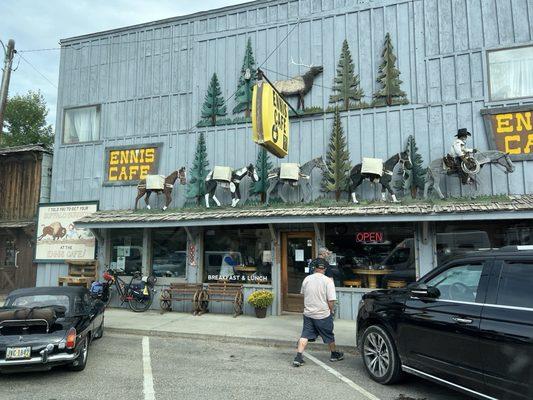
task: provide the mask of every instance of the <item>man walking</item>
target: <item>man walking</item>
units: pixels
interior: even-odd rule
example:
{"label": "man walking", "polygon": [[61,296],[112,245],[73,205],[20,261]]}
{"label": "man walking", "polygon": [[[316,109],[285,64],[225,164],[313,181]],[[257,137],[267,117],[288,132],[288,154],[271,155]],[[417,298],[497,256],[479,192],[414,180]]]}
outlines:
{"label": "man walking", "polygon": [[[333,315],[334,303],[336,299],[335,286],[333,280],[325,275],[327,262],[324,263],[320,262],[315,264],[313,274],[306,277],[302,284],[301,292],[304,296],[303,330],[300,338],[298,344],[297,354],[292,364],[296,367],[301,366],[304,362],[302,355],[308,342],[313,341],[320,335],[324,343],[328,344],[331,352],[330,361],[341,361],[344,357],[343,353],[336,350],[333,328]],[[319,249],[327,251],[328,249]]]}

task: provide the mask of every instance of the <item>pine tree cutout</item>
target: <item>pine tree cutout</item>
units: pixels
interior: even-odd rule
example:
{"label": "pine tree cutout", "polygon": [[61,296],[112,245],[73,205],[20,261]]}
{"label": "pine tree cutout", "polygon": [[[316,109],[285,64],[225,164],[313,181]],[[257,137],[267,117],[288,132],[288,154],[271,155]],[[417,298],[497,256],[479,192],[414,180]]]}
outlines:
{"label": "pine tree cutout", "polygon": [[341,193],[348,190],[349,183],[350,163],[350,155],[347,146],[346,137],[345,139],[338,108],[335,112],[326,159],[326,163],[328,170],[323,176],[321,184],[323,192],[335,192],[335,196],[336,202],[340,200]]}
{"label": "pine tree cutout", "polygon": [[259,178],[259,182],[253,182],[250,187],[249,195],[260,195],[260,199],[261,203],[264,203],[266,199],[266,192],[269,184],[268,177],[268,173],[272,168],[272,163],[270,162],[269,155],[265,148],[261,147],[258,155],[255,168]]}
{"label": "pine tree cutout", "polygon": [[379,74],[377,80],[381,87],[374,95],[373,105],[377,106],[381,106],[397,104],[407,104],[408,102],[405,92],[401,90],[400,86],[402,82],[399,78],[400,72],[396,67],[396,62],[397,58],[394,54],[394,49],[391,37],[389,33],[387,33],[385,38],[384,47],[382,54],[383,61],[379,69]]}
{"label": "pine tree cutout", "polygon": [[201,112],[202,117],[210,120],[212,126],[216,125],[216,120],[217,116],[221,117],[226,115],[226,108],[225,103],[221,90],[217,75],[214,73],[211,80],[206,94],[204,103]]}
{"label": "pine tree cutout", "polygon": [[364,96],[364,92],[360,87],[360,80],[359,75],[354,74],[354,63],[353,63],[347,40],[345,38],[342,48],[337,68],[337,74],[334,80],[334,84],[332,89],[334,93],[330,97],[329,102],[335,104],[341,102],[343,110],[347,110],[352,106],[360,105],[361,100]]}
{"label": "pine tree cutout", "polygon": [[195,198],[197,203],[200,204],[201,200],[206,194],[205,180],[208,173],[207,167],[209,166],[209,162],[207,158],[207,151],[204,133],[200,131],[193,166],[190,172],[190,178],[188,182],[187,195],[188,198]]}
{"label": "pine tree cutout", "polygon": [[234,114],[244,111],[246,118],[250,117],[252,105],[252,89],[256,82],[256,76],[257,72],[255,64],[255,60],[253,54],[251,40],[252,39],[248,38],[244,58],[238,83],[238,85],[235,97],[236,105],[233,110]]}
{"label": "pine tree cutout", "polygon": [[414,136],[410,135],[408,138],[406,148],[411,160],[412,166],[411,170],[405,170],[395,184],[395,190],[404,194],[409,193],[413,199],[417,198],[418,190],[423,191],[425,184],[426,170],[423,166],[423,159],[418,149]]}

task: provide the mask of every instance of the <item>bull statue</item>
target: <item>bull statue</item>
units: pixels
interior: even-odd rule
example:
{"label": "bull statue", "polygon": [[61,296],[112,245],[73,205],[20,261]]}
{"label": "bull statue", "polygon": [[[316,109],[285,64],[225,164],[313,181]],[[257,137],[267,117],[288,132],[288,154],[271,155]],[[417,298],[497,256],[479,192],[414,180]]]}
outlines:
{"label": "bull statue", "polygon": [[297,109],[304,110],[304,96],[310,91],[313,86],[314,81],[317,76],[323,72],[323,66],[317,66],[301,64],[296,64],[291,58],[291,62],[295,65],[301,65],[309,68],[305,74],[296,76],[286,80],[275,81],[273,84],[277,91],[285,97],[298,96],[298,102]]}

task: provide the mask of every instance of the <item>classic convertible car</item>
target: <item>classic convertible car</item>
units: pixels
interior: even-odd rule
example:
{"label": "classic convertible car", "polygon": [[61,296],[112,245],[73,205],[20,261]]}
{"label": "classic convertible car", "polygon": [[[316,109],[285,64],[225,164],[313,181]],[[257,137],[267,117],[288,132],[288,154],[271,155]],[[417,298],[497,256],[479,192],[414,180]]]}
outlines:
{"label": "classic convertible car", "polygon": [[41,287],[37,288],[19,289],[9,294],[3,307],[0,307],[0,373],[33,370],[47,370],[60,365],[65,365],[73,371],[82,371],[86,366],[89,346],[92,340],[102,336],[104,328],[104,305],[101,301],[93,299],[86,288],[78,287]]}

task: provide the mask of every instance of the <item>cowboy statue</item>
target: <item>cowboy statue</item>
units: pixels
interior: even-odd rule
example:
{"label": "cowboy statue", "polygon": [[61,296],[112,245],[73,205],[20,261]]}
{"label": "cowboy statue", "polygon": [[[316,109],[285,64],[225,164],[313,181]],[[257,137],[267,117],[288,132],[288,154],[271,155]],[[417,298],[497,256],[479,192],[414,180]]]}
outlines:
{"label": "cowboy statue", "polygon": [[472,155],[478,151],[475,149],[471,149],[466,146],[467,140],[471,133],[465,128],[460,128],[455,136],[456,137],[450,149],[450,153],[445,158],[445,163],[449,174],[456,172],[460,176],[462,184],[468,184],[472,182],[472,176],[479,172],[479,163]]}

